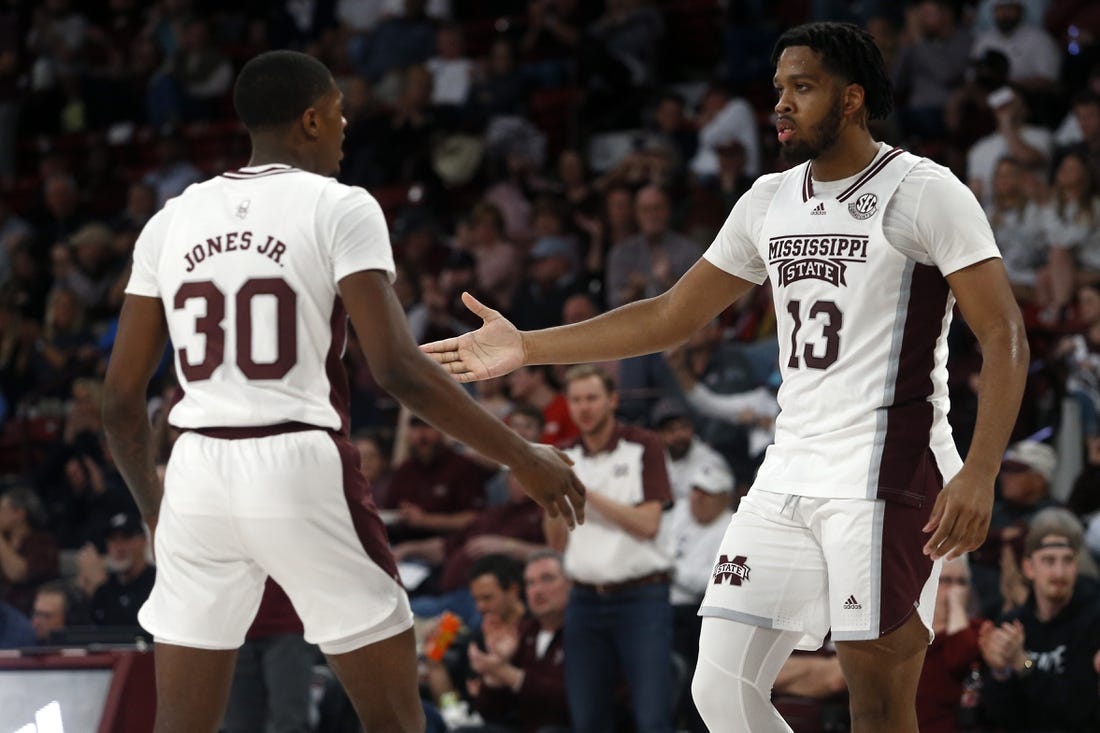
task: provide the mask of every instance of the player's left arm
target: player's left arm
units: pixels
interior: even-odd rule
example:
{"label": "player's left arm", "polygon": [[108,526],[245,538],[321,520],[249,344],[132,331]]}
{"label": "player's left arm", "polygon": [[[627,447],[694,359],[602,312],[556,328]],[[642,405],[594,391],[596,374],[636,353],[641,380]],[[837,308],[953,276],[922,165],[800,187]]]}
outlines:
{"label": "player's left arm", "polygon": [[128,294],[123,304],[117,333],[105,377],[103,400],[103,422],[108,444],[118,468],[135,499],[142,516],[151,529],[155,527],[163,491],[156,472],[153,439],[146,404],[146,393],[149,383],[164,352],[168,337],[168,329],[161,300],[157,298]]}
{"label": "player's left arm", "polygon": [[945,487],[938,498],[925,530],[932,533],[924,552],[935,558],[943,556],[954,557],[977,548],[986,538],[992,508],[995,478],[1016,420],[1024,388],[1029,360],[1029,349],[1023,320],[1000,259],[990,258],[953,272],[946,279],[956,299],[962,315],[980,343],[983,360],[980,376],[978,413],[972,441],[962,469]]}

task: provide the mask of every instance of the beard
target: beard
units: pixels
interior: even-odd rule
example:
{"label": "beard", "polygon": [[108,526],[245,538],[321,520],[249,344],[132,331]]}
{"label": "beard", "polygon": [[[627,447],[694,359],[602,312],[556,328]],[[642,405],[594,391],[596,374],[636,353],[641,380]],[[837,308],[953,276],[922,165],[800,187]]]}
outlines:
{"label": "beard", "polygon": [[1022,13],[1010,18],[1001,18],[995,20],[995,25],[1002,34],[1011,35],[1022,22]]}
{"label": "beard", "polygon": [[808,130],[804,139],[780,143],[780,152],[783,159],[793,164],[797,164],[816,158],[836,144],[843,116],[841,98],[839,93],[834,99],[824,118],[819,123]]}

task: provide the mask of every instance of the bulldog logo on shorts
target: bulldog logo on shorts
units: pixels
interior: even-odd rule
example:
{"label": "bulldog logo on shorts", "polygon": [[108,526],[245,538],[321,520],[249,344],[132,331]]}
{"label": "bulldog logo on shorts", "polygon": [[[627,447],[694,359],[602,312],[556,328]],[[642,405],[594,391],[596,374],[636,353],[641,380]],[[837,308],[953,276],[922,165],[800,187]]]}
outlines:
{"label": "bulldog logo on shorts", "polygon": [[731,559],[726,555],[721,555],[715,565],[713,573],[713,584],[728,582],[732,585],[739,586],[744,582],[748,582],[750,569],[746,563],[747,557],[738,555]]}

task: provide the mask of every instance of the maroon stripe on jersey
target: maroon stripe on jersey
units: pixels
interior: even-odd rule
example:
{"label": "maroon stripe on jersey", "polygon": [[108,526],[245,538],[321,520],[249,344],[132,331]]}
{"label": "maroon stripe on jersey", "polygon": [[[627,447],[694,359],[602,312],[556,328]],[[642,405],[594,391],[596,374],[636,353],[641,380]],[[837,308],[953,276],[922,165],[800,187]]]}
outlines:
{"label": "maroon stripe on jersey", "polygon": [[299,172],[299,169],[278,167],[280,168],[268,169],[260,171],[252,172],[240,170],[229,171],[219,174],[222,177],[237,180],[250,179],[288,173]]}
{"label": "maroon stripe on jersey", "polygon": [[802,193],[804,202],[807,202],[814,194],[813,190],[810,163],[807,163],[805,168]]}
{"label": "maroon stripe on jersey", "polygon": [[922,487],[910,488],[929,447],[931,429],[934,417],[933,406],[928,400],[933,391],[932,373],[935,365],[935,345],[940,335],[949,297],[949,286],[936,267],[916,264],[911,275],[892,404],[886,408],[887,420],[885,437],[879,470],[878,497],[911,503],[915,506],[927,501]]}
{"label": "maroon stripe on jersey", "polygon": [[875,164],[854,182],[849,188],[842,192],[837,196],[837,200],[842,202],[855,193],[859,188],[876,175],[891,161],[895,158],[901,155],[904,151],[900,148],[894,147]]}
{"label": "maroon stripe on jersey", "polygon": [[346,436],[330,434],[341,458],[344,495],[355,531],[363,549],[370,559],[399,584],[402,585],[384,525],[377,513],[370,490],[369,483],[360,470],[360,460],[358,452]]}
{"label": "maroon stripe on jersey", "polygon": [[930,449],[926,450],[918,470],[911,480],[910,489],[925,496],[922,506],[918,507],[889,500],[884,501],[880,579],[880,635],[886,635],[904,624],[915,609],[933,566],[932,560],[922,552],[928,537],[922,530],[931,513],[935,497],[943,482]]}
{"label": "maroon stripe on jersey", "polygon": [[347,375],[342,360],[347,338],[347,315],[341,300],[338,296],[334,302],[333,309],[330,319],[331,344],[326,359],[325,369],[330,385],[330,402],[340,419],[340,432],[344,435],[350,435],[350,390]]}

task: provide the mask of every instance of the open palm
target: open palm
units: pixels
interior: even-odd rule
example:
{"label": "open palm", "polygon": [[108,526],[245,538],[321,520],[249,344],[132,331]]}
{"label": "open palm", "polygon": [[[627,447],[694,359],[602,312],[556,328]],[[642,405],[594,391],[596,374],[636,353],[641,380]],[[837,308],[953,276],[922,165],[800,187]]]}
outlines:
{"label": "open palm", "polygon": [[486,306],[465,291],[461,296],[465,305],[483,320],[483,325],[475,331],[457,337],[421,345],[421,350],[449,371],[457,381],[464,383],[501,376],[514,370],[524,364],[524,349],[521,335],[514,325],[495,310]]}

